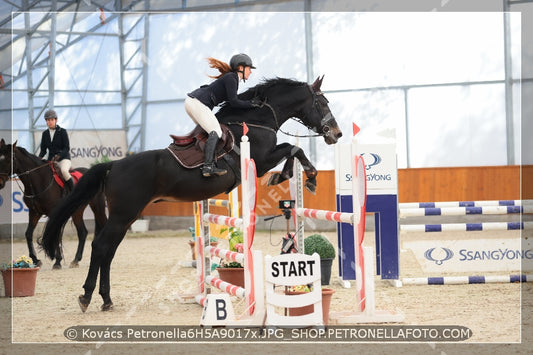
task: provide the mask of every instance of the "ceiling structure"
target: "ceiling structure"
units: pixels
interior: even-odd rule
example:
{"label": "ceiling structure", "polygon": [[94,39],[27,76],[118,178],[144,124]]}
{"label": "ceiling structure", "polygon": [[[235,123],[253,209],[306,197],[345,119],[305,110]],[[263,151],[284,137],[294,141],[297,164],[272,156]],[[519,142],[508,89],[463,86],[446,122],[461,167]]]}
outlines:
{"label": "ceiling structure", "polygon": [[[120,89],[122,112],[122,128],[128,132],[128,150],[139,151],[145,148],[144,135],[146,120],[146,99],[147,63],[141,59],[146,55],[149,27],[146,18],[151,13],[182,11],[218,11],[263,10],[276,11],[277,6],[284,6],[284,11],[290,10],[292,4],[292,11],[315,11],[325,4],[325,0],[313,2],[309,0],[229,0],[216,1],[204,0],[120,0],[108,1],[80,0],[76,1],[58,0],[0,0],[0,86],[4,89],[20,90],[15,88],[17,81],[23,80],[28,102],[29,122],[28,131],[37,132],[36,122],[46,108],[54,108],[54,99],[57,93],[54,84],[55,57],[61,52],[90,36],[114,36],[119,38],[121,85]],[[508,145],[514,144],[512,138],[512,97],[509,93],[507,106],[508,124]],[[80,28],[79,24],[88,16],[94,16],[99,10],[101,23],[89,28]],[[500,7],[505,11],[513,10],[513,6],[533,2],[529,0],[503,0]],[[103,33],[100,28],[114,21],[118,23],[118,33]],[[37,68],[46,72],[38,78],[34,78],[31,72]],[[308,48],[308,67],[312,68],[312,49]],[[0,112],[10,110],[10,105],[1,104]],[[124,45],[135,46],[135,50],[124,50]],[[35,104],[35,100],[46,100],[45,104]],[[134,85],[141,85],[141,90],[132,90]],[[140,122],[132,118],[140,113]],[[130,18],[125,22],[123,14],[128,14]],[[46,94],[43,94],[42,86],[46,86]],[[514,163],[514,157],[510,156],[509,162]],[[306,32],[307,37],[311,38],[311,32]],[[126,74],[131,79],[125,80]],[[508,85],[512,85],[510,78]]]}
{"label": "ceiling structure", "polygon": [[[113,36],[119,38],[122,108],[122,126],[128,133],[128,151],[141,151],[145,148],[146,105],[147,71],[146,54],[149,26],[146,17],[153,13],[185,11],[216,11],[229,10],[236,11],[240,8],[261,7],[294,2],[290,0],[234,1],[176,0],[127,0],[103,1],[80,0],[76,1],[60,0],[0,0],[0,46],[0,83],[2,88],[16,90],[15,85],[18,80],[24,80],[28,97],[29,131],[36,132],[40,130],[35,126],[46,109],[55,107],[54,99],[58,92],[54,84],[54,74],[57,55],[71,46],[90,36]],[[100,23],[89,28],[79,29],[79,24],[89,16],[93,16],[100,11]],[[118,22],[118,33],[103,33],[100,28],[114,21]],[[32,71],[38,68],[47,72],[39,78],[34,79]],[[35,104],[36,100],[43,99],[45,90],[47,94],[46,103]],[[296,2],[300,4],[310,4],[309,0]],[[140,113],[141,117],[140,122],[133,118]],[[132,87],[142,85],[140,92]],[[36,149],[32,134],[31,145]],[[129,16],[128,22],[124,20],[125,15]],[[7,105],[0,110],[8,110]],[[131,46],[126,51],[125,45]],[[131,50],[132,44],[136,49]]]}

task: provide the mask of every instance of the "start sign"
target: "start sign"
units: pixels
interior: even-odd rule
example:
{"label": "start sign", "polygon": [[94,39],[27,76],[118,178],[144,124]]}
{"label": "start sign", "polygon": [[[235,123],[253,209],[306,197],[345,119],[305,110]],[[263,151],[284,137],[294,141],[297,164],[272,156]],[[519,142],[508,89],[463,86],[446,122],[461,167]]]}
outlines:
{"label": "start sign", "polygon": [[272,262],[272,277],[300,276],[300,275],[304,276],[313,275],[313,267],[315,264],[315,260],[308,260],[306,261],[297,261],[299,262],[291,261],[286,261],[278,262],[276,261]]}
{"label": "start sign", "polygon": [[297,253],[290,253],[281,255],[271,258],[267,258],[265,267],[266,273],[265,277],[270,282],[277,285],[297,285],[308,284],[310,279],[313,280],[320,277],[320,262],[319,255],[315,253],[311,256]]}

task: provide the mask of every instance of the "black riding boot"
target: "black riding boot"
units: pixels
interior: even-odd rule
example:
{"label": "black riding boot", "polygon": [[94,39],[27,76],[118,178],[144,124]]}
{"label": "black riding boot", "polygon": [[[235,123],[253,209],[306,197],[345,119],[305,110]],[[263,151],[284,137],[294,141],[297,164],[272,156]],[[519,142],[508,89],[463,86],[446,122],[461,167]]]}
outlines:
{"label": "black riding boot", "polygon": [[214,157],[216,145],[219,138],[216,132],[212,130],[209,134],[205,147],[205,162],[202,168],[202,176],[207,177],[214,175],[218,176],[226,174],[228,170],[217,168],[214,162]]}
{"label": "black riding boot", "polygon": [[74,185],[73,178],[70,178],[70,179],[66,181],[66,185],[67,187],[68,193],[71,193],[73,191],[74,187]]}

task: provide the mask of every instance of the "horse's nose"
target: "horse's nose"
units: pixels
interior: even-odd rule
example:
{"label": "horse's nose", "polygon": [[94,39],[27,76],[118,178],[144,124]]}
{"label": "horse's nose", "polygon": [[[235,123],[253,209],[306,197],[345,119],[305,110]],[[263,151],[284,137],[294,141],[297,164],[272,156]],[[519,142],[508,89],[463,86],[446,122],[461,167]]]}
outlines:
{"label": "horse's nose", "polygon": [[338,139],[341,138],[343,134],[341,134],[343,133],[339,130],[336,135],[337,140]]}

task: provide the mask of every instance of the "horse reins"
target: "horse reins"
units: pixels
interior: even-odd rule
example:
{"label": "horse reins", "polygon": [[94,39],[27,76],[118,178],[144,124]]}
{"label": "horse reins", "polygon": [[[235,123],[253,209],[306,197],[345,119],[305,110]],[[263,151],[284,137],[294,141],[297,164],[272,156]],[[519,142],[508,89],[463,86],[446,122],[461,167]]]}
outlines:
{"label": "horse reins", "polygon": [[[327,122],[331,121],[330,115],[324,115],[317,105],[318,102],[317,95],[323,95],[322,92],[315,93],[308,85],[308,88],[313,96],[313,100],[312,109],[316,107],[319,114],[322,118],[321,125],[323,132],[311,135],[303,135],[293,134],[289,132],[282,130],[278,119],[277,114],[273,107],[264,100],[263,105],[269,108],[273,114],[276,124],[277,130],[284,134],[289,136],[301,138],[305,138],[325,136],[329,130],[329,126],[327,131],[324,131],[324,127],[327,127]],[[303,125],[309,129],[314,131],[314,129],[306,124],[302,119],[291,117],[291,119]],[[267,129],[269,127],[264,127],[256,125],[248,124],[246,125],[250,126],[254,126],[263,128]],[[306,114],[304,118],[308,115]]]}
{"label": "horse reins", "polygon": [[[23,196],[28,198],[31,199],[36,197],[44,193],[50,189],[54,182],[54,177],[52,173],[52,177],[47,187],[42,191],[32,195],[27,195],[25,191],[22,187],[19,181],[20,180],[15,180],[20,189],[23,193]],[[52,163],[51,162],[39,166],[29,170],[23,172],[19,174],[14,174],[9,178],[19,177],[24,175],[28,175],[33,172],[47,166]],[[30,179],[30,185],[33,190],[33,186]],[[15,161],[15,158],[13,158],[13,161]]]}

